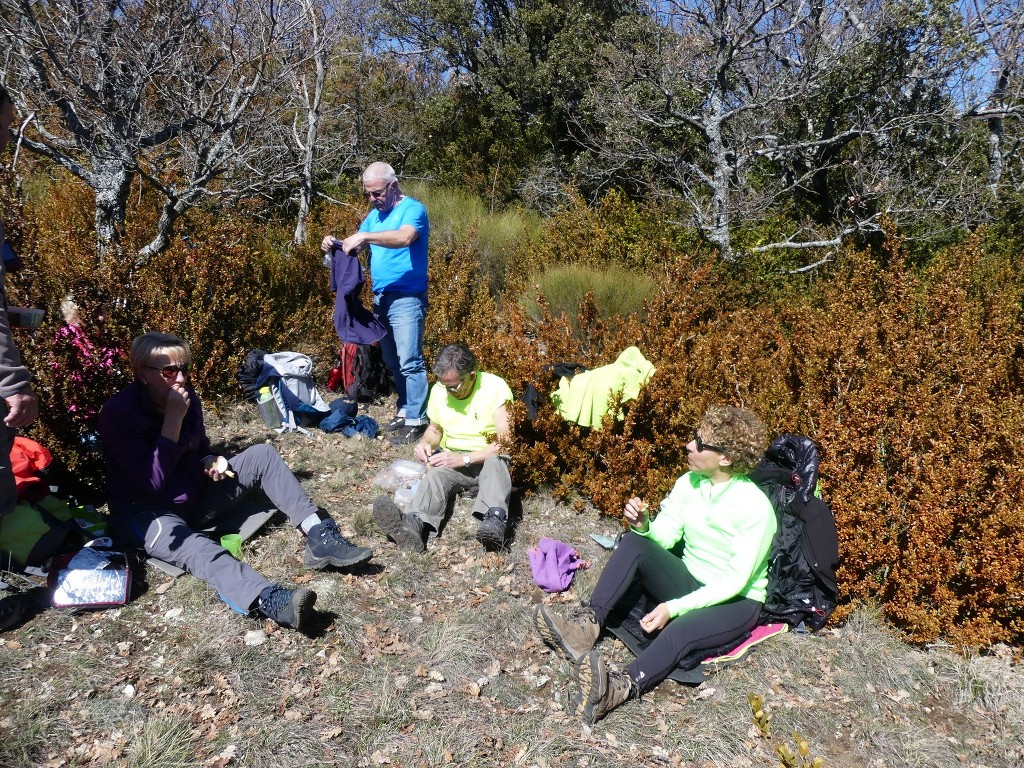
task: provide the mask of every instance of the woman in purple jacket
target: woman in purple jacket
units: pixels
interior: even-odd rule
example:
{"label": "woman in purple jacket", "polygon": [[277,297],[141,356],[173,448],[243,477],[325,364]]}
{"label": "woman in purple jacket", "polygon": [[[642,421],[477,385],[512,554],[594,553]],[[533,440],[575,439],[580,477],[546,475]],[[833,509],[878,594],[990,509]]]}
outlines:
{"label": "woman in purple jacket", "polygon": [[134,339],[128,354],[136,380],[108,400],[101,410],[98,423],[103,449],[112,532],[121,539],[144,549],[148,555],[170,562],[205,581],[236,611],[247,614],[254,610],[286,627],[307,630],[317,595],[307,588],[289,589],[264,578],[196,529],[208,526],[251,489],[261,488],[271,501],[308,538],[303,562],[307,568],[344,567],[370,560],[372,551],[354,545],[340,534],[335,523],[311,501],[274,447],[264,444],[253,446],[228,459],[211,453],[199,399],[187,382],[192,360],[188,345],[177,336],[151,331]]}

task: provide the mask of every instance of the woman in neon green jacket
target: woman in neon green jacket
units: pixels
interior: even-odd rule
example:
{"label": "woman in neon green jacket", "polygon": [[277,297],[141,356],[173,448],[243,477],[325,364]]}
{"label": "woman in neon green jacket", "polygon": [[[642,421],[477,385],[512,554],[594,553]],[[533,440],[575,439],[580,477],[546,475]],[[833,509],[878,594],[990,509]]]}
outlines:
{"label": "woman in neon green jacket", "polygon": [[[631,528],[613,553],[599,579],[589,604],[565,618],[540,605],[535,611],[535,623],[544,641],[576,663],[577,686],[570,707],[591,724],[618,706],[654,688],[692,651],[716,648],[739,639],[756,626],[766,594],[768,554],[776,528],[775,513],[768,499],[747,476],[761,457],[767,444],[765,426],[752,412],[729,406],[713,406],[707,410],[693,439],[686,445],[689,471],[679,478],[652,521],[646,503],[635,497],[626,502],[623,515]],[[636,582],[657,605],[640,620],[644,631],[656,637],[623,673],[611,671],[599,652],[591,651],[610,612]],[[670,551],[682,540],[682,557]]]}

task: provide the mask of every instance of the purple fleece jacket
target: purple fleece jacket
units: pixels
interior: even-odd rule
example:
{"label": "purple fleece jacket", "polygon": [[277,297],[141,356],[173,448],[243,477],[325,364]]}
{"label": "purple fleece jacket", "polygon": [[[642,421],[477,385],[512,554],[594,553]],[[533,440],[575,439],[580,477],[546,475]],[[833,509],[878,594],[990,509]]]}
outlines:
{"label": "purple fleece jacket", "polygon": [[103,447],[108,503],[111,513],[116,514],[126,509],[172,509],[181,514],[187,514],[196,504],[209,480],[202,469],[202,459],[209,454],[210,443],[205,431],[201,403],[193,390],[189,387],[190,405],[182,424],[179,442],[175,443],[162,436],[163,414],[154,404],[141,384],[135,382],[114,395],[104,404],[98,419],[98,427]]}

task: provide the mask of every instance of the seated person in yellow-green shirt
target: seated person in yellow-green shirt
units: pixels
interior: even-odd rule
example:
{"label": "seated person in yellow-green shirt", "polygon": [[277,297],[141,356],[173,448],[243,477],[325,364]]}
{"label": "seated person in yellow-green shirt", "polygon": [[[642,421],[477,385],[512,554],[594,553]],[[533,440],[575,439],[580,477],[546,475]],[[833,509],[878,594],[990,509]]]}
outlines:
{"label": "seated person in yellow-green shirt", "polygon": [[427,535],[438,531],[446,513],[449,495],[454,491],[479,489],[472,515],[481,521],[475,538],[488,550],[504,548],[511,483],[507,456],[502,455],[511,438],[508,405],[513,399],[510,388],[503,378],[478,370],[475,354],[463,343],[447,345],[439,354],[432,370],[438,379],[430,391],[427,405],[428,427],[414,448],[414,457],[428,466],[407,511],[403,512],[388,496],[379,497],[374,503],[374,517],[378,527],[403,550],[425,551]]}

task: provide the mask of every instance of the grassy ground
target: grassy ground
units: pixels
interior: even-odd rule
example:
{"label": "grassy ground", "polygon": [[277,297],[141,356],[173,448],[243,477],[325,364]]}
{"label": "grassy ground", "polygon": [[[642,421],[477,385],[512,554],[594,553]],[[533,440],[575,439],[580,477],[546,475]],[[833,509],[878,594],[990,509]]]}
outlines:
{"label": "grassy ground", "polygon": [[[311,638],[233,613],[204,585],[187,575],[174,581],[150,569],[143,592],[124,608],[90,613],[44,611],[21,627],[0,636],[0,767],[49,766],[243,766],[283,768],[314,766],[775,766],[777,744],[798,752],[794,731],[807,742],[807,756],[791,764],[807,765],[820,756],[825,766],[1018,766],[1024,763],[1024,680],[1010,648],[983,656],[959,654],[943,647],[917,649],[901,644],[870,610],[857,611],[849,622],[811,637],[788,635],[768,641],[740,665],[723,670],[695,689],[668,681],[641,701],[628,704],[591,729],[563,711],[571,668],[540,643],[530,627],[531,606],[542,599],[568,606],[590,593],[607,555],[588,539],[591,532],[613,533],[615,525],[594,511],[579,514],[541,494],[526,498],[523,521],[508,554],[485,554],[475,540],[468,502],[460,502],[443,536],[422,555],[401,553],[374,530],[371,513],[374,475],[396,458],[409,458],[412,450],[316,432],[313,436],[271,436],[315,500],[333,512],[348,535],[375,550],[374,560],[352,573],[304,571],[298,534],[279,523],[246,544],[243,557],[270,578],[316,589],[320,624]],[[593,564],[565,595],[545,596],[532,584],[526,552],[543,534],[573,543]],[[207,416],[212,439],[237,448],[269,437],[248,407],[232,406]],[[747,694],[763,695],[770,734],[765,738],[755,726]],[[619,642],[605,638],[600,647],[621,663],[628,655]],[[375,407],[370,413],[383,422],[388,413]]]}

